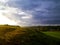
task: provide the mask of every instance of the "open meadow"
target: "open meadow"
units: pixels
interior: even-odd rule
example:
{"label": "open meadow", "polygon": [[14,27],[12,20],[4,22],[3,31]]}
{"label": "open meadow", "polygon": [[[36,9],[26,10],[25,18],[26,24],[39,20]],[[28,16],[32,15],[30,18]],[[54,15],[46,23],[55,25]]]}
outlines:
{"label": "open meadow", "polygon": [[[55,30],[55,31],[51,31],[49,30],[48,31],[46,30],[47,29],[47,27],[44,28],[45,29],[44,31],[42,31],[43,30],[42,27],[39,27],[39,26],[38,27],[20,27],[20,26],[2,25],[0,26],[0,45],[59,45],[60,44],[60,32]],[[45,29],[46,28],[46,29]],[[50,28],[49,29],[50,29]]]}

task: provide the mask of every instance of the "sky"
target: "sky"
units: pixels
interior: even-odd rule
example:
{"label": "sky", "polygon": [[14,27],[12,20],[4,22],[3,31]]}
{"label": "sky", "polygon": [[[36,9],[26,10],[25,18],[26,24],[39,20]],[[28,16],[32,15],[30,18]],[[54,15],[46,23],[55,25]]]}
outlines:
{"label": "sky", "polygon": [[52,25],[50,24],[55,25],[59,25],[60,23],[60,0],[0,0],[0,24],[8,24],[15,25],[26,26],[30,26],[43,25],[47,24]]}

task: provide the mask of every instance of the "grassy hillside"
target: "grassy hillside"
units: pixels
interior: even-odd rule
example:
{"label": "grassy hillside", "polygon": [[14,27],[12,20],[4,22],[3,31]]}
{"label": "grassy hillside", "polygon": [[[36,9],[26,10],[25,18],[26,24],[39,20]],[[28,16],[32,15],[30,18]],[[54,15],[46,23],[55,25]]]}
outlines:
{"label": "grassy hillside", "polygon": [[[59,45],[60,41],[60,38],[57,38],[53,36],[47,35],[47,33],[43,33],[38,29],[35,27],[27,27],[26,29],[26,27],[12,26],[6,25],[2,25],[4,26],[0,26],[0,45]],[[59,35],[58,33],[57,35]],[[51,33],[51,35],[52,35],[52,34]]]}

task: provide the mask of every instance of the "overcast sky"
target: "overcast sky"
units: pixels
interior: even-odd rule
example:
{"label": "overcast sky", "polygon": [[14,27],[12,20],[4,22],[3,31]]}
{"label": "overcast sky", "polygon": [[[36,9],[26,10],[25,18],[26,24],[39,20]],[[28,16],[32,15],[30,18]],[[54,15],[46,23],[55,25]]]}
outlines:
{"label": "overcast sky", "polygon": [[21,25],[26,26],[38,25],[45,24],[60,24],[60,0],[0,0],[0,11],[3,15],[7,17],[11,20],[15,21],[17,24],[23,26]]}

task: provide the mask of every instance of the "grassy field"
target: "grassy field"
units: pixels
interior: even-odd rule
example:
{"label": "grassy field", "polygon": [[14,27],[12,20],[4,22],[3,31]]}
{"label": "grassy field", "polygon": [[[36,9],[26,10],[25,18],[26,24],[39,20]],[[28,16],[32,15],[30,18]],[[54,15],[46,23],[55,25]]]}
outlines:
{"label": "grassy field", "polygon": [[46,32],[42,32],[45,34],[53,37],[60,38],[60,32],[55,32],[57,31],[53,32],[54,31],[50,32],[48,31]]}
{"label": "grassy field", "polygon": [[38,29],[33,28],[35,27],[31,28],[32,27],[28,28],[16,26],[4,25],[2,26],[0,26],[0,45],[59,45],[60,43],[60,32],[50,32],[44,31],[46,32],[42,32]]}

